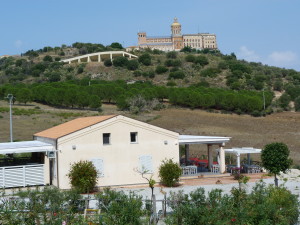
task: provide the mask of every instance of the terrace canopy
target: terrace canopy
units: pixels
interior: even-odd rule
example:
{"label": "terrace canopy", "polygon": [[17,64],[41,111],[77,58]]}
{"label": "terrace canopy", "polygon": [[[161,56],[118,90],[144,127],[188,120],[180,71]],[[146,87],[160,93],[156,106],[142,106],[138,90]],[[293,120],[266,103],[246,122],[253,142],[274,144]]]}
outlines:
{"label": "terrace canopy", "polygon": [[261,149],[257,149],[250,147],[244,147],[240,148],[235,148],[229,149],[225,149],[225,153],[235,154],[237,158],[236,161],[237,167],[240,167],[240,155],[243,154],[247,154],[248,158],[248,164],[250,164],[250,154],[259,154],[261,153]]}
{"label": "terrace canopy", "polygon": [[25,153],[40,152],[44,152],[53,151],[54,149],[53,145],[39,141],[24,141],[20,142],[12,142],[0,143],[0,154],[6,154]]}
{"label": "terrace canopy", "polygon": [[228,141],[230,141],[231,137],[227,137],[209,136],[205,136],[185,135],[179,135],[179,144],[184,144],[185,146],[185,160],[187,161],[189,157],[189,145],[192,144],[205,144],[207,145],[208,155],[208,161],[209,167],[210,169],[213,164],[213,159],[211,150],[211,146],[214,145],[218,145],[220,148],[220,172],[223,173],[225,172],[225,153],[223,148]]}

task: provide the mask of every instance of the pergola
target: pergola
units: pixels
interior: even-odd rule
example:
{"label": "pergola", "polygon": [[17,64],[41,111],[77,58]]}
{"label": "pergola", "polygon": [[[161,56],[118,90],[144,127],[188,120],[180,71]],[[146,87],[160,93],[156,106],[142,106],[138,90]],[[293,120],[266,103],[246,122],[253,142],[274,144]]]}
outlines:
{"label": "pergola", "polygon": [[[250,164],[250,154],[259,154],[261,153],[261,149],[258,149],[250,147],[241,147],[243,148],[238,148],[224,149],[225,151],[225,153],[235,154],[236,156],[236,161],[237,167],[240,167],[240,155],[243,154],[247,154],[248,164]],[[220,148],[219,150],[221,150]]]}
{"label": "pergola", "polygon": [[[48,171],[48,167],[45,167],[44,163],[29,162],[25,162],[17,163],[13,161],[11,164],[6,165],[6,162],[0,166],[0,188],[19,187],[23,187],[35,185],[45,185],[45,170]],[[0,143],[0,154],[3,155],[9,154],[28,153],[44,153],[46,154],[51,152],[55,154],[55,149],[53,145],[39,141],[24,141],[20,142],[14,142]]]}
{"label": "pergola", "polygon": [[219,161],[220,167],[220,172],[223,173],[226,171],[225,160],[225,153],[224,148],[223,148],[228,141],[230,141],[231,137],[227,137],[209,136],[205,136],[185,135],[179,135],[179,144],[185,145],[185,157],[186,163],[189,158],[189,145],[192,144],[205,144],[207,145],[208,159],[208,164],[210,169],[213,164],[212,145],[217,145],[220,147],[219,151],[220,163]]}
{"label": "pergola", "polygon": [[53,151],[54,149],[53,145],[39,141],[23,141],[19,142],[12,142],[0,143],[0,154],[6,154],[25,153],[40,152],[44,152]]}

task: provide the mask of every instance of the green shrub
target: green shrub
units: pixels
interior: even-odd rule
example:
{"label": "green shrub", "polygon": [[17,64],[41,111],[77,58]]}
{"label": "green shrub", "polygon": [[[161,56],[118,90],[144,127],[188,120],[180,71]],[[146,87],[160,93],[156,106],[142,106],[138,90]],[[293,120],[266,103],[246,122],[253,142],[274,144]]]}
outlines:
{"label": "green shrub", "polygon": [[147,66],[151,65],[151,58],[150,54],[146,53],[142,54],[140,57],[139,55],[138,61],[144,65]]}
{"label": "green shrub", "polygon": [[208,65],[209,63],[208,59],[206,58],[208,57],[202,56],[197,56],[194,61],[195,64],[200,64],[202,66]]}
{"label": "green shrub", "polygon": [[171,192],[168,203],[168,205],[172,210],[172,214],[169,214],[165,220],[166,224],[196,224],[200,225],[213,224],[258,224],[262,225],[281,224],[297,224],[299,213],[299,202],[296,195],[291,194],[291,192],[284,187],[277,188],[272,185],[266,186],[266,184],[261,182],[256,184],[251,193],[247,194],[245,190],[241,188],[232,188],[231,193],[229,194],[222,194],[222,190],[218,189],[214,189],[206,195],[203,188],[199,188],[188,194],[184,194],[183,191],[177,193]]}
{"label": "green shrub", "polygon": [[286,93],[284,93],[284,95],[283,93],[279,99],[279,103],[280,107],[286,110],[288,110],[290,101],[291,101],[291,99],[290,95],[289,95]]}
{"label": "green shrub", "polygon": [[217,68],[210,67],[210,68],[205,69],[201,71],[200,75],[204,77],[216,77],[221,71]]}
{"label": "green shrub", "polygon": [[144,214],[143,207],[142,196],[139,196],[133,192],[130,192],[128,195],[121,191],[119,192],[112,190],[106,187],[104,190],[95,196],[99,203],[98,206],[101,210],[102,224],[115,225],[134,224],[139,225],[137,224],[142,224],[141,219]]}
{"label": "green shrub", "polygon": [[53,62],[53,58],[49,55],[46,55],[43,59],[44,62]]}
{"label": "green shrub", "polygon": [[177,57],[177,52],[173,51],[169,52],[166,54],[166,57],[172,59],[176,59]]}
{"label": "green shrub", "polygon": [[127,64],[127,69],[130,70],[134,71],[134,70],[138,69],[139,65],[138,61],[136,60],[129,60]]}
{"label": "green shrub", "polygon": [[300,96],[296,98],[295,101],[295,109],[296,111],[300,111]]}
{"label": "green shrub", "polygon": [[128,62],[128,59],[127,58],[122,56],[119,56],[115,58],[114,57],[113,64],[115,67],[122,67],[127,66]]}
{"label": "green shrub", "polygon": [[185,58],[186,62],[194,62],[196,57],[195,56],[190,54],[191,55],[187,55]]}
{"label": "green shrub", "polygon": [[173,72],[170,72],[168,79],[173,79],[171,78],[176,79],[182,79],[186,76],[185,75],[183,71],[177,71]]}
{"label": "green shrub", "polygon": [[164,67],[166,66],[158,65],[156,68],[155,72],[158,74],[160,74],[164,73],[168,71],[168,68]]}
{"label": "green shrub", "polygon": [[72,187],[76,189],[82,193],[88,193],[92,191],[95,187],[97,183],[98,175],[98,173],[95,167],[91,161],[79,161],[79,162],[72,164],[70,170],[68,174],[69,180],[70,178],[70,183]]}
{"label": "green shrub", "polygon": [[104,65],[107,67],[111,67],[112,66],[112,62],[111,59],[107,59],[104,61]]}
{"label": "green shrub", "polygon": [[161,180],[161,183],[169,187],[173,187],[178,181],[182,173],[182,171],[178,164],[171,159],[166,159],[162,161],[162,163],[159,168],[159,176]]}

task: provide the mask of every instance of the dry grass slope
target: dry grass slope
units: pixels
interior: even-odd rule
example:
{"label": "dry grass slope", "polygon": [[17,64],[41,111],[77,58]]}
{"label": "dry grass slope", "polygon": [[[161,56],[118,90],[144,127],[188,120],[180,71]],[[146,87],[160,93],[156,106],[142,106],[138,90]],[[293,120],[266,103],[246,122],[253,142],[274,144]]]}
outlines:
{"label": "dry grass slope", "polygon": [[[235,115],[211,113],[200,110],[194,110],[170,107],[164,110],[140,115],[132,115],[126,112],[117,111],[115,105],[103,105],[103,112],[99,113],[94,111],[82,110],[58,109],[34,103],[29,106],[13,106],[19,108],[29,108],[40,107],[41,113],[28,116],[22,115],[14,116],[14,138],[17,140],[32,140],[32,134],[78,117],[95,115],[122,114],[129,117],[143,121],[184,134],[203,135],[227,136],[232,137],[231,141],[225,147],[253,147],[262,148],[266,144],[274,142],[283,142],[287,144],[291,151],[291,156],[296,164],[300,164],[299,149],[300,151],[300,113],[290,112],[275,113],[266,117],[257,118],[246,115]],[[5,112],[0,113],[3,118],[0,117],[0,142],[9,141],[9,114]],[[196,145],[191,146],[192,154],[196,156],[200,156],[206,153],[206,146]],[[0,107],[8,107],[7,103],[0,100]]]}

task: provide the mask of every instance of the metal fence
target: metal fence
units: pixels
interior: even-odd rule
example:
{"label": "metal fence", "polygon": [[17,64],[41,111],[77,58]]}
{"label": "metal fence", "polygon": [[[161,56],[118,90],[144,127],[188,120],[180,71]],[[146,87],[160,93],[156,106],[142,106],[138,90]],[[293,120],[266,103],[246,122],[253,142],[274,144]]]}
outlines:
{"label": "metal fence", "polygon": [[0,167],[0,188],[22,187],[30,186],[35,185],[45,185],[44,178],[44,164],[37,164],[35,165],[26,165],[18,166]]}

